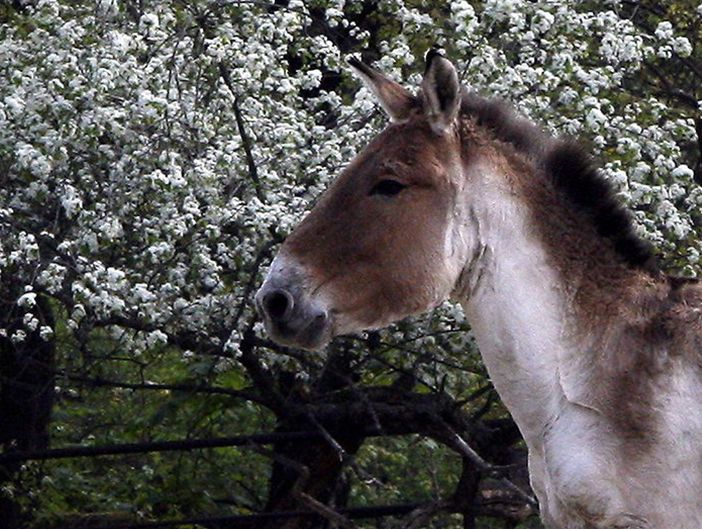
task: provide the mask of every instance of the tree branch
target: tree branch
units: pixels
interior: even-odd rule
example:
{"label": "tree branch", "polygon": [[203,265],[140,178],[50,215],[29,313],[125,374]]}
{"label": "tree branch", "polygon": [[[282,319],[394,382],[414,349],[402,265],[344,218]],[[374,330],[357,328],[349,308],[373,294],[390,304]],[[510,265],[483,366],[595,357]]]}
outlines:
{"label": "tree branch", "polygon": [[241,111],[239,105],[239,97],[233,87],[229,71],[223,63],[219,64],[220,75],[233,97],[233,107],[237,128],[242,142],[242,146],[244,150],[248,168],[249,175],[254,185],[256,195],[262,203],[265,199],[263,194],[255,160],[253,156],[251,141],[247,133]]}
{"label": "tree branch", "polygon": [[192,393],[199,393],[230,396],[266,405],[268,401],[262,398],[251,391],[245,390],[235,390],[224,388],[193,384],[171,384],[149,383],[131,383],[104,379],[99,377],[95,378],[88,377],[62,372],[57,372],[58,375],[72,381],[81,382],[96,387],[109,387],[140,390],[161,390]]}

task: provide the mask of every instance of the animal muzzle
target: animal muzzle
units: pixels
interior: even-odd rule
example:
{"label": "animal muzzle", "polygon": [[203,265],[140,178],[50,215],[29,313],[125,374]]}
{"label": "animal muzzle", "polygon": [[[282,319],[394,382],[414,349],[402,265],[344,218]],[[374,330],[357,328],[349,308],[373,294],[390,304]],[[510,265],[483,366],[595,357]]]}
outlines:
{"label": "animal muzzle", "polygon": [[312,299],[306,295],[301,275],[293,268],[274,262],[268,275],[255,297],[256,307],[264,322],[267,332],[272,339],[282,345],[297,347],[310,350],[319,349],[331,339],[331,321],[328,310],[317,300]]}

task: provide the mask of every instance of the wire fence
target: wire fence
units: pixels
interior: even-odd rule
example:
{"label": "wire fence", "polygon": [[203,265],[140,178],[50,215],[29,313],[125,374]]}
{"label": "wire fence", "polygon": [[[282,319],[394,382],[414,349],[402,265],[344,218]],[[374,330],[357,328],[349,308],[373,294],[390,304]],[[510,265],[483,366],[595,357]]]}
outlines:
{"label": "wire fence", "polygon": [[277,442],[323,439],[322,432],[306,431],[299,432],[277,432],[228,437],[200,439],[189,439],[174,441],[146,442],[96,446],[77,446],[43,450],[25,451],[10,451],[0,454],[0,464],[37,460],[45,460],[66,458],[110,456],[140,453],[174,451],[186,451],[202,449],[253,445],[251,446],[273,444]]}
{"label": "wire fence", "polygon": [[[321,517],[319,513],[311,511],[272,511],[246,515],[234,515],[190,518],[186,519],[145,522],[129,522],[103,523],[99,524],[99,529],[154,529],[199,524],[206,525],[225,524],[229,528],[255,528],[259,524],[267,521],[297,518]],[[405,515],[428,504],[424,503],[408,503],[401,504],[345,508],[340,506],[334,510],[349,519],[363,519]],[[73,526],[62,526],[62,529],[79,529],[79,525]],[[85,525],[80,528],[85,529]]]}
{"label": "wire fence", "polygon": [[[295,432],[275,432],[228,437],[120,444],[96,446],[72,446],[53,449],[26,451],[10,451],[0,454],[0,465],[30,461],[42,461],[56,459],[122,455],[153,452],[182,451],[238,446],[243,447],[253,447],[283,442],[325,439],[324,433],[313,431],[299,431]],[[154,521],[119,521],[112,523],[100,520],[99,525],[92,525],[89,521],[69,522],[62,525],[62,529],[84,529],[88,527],[98,527],[102,529],[152,529],[202,524],[210,526],[224,523],[229,528],[255,528],[259,524],[267,521],[295,518],[320,517],[319,512],[311,511],[297,510],[295,511],[275,511],[236,515],[194,517],[185,519]],[[338,513],[351,519],[374,518],[405,515],[428,504],[426,503],[404,503],[398,504],[358,507],[340,507],[335,509]]]}

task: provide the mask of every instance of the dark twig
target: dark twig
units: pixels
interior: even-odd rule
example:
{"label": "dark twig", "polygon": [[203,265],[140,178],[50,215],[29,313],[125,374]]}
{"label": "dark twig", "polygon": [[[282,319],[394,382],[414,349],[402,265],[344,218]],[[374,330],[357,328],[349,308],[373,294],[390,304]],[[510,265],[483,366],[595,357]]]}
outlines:
{"label": "dark twig", "polygon": [[208,386],[200,384],[171,384],[149,383],[131,383],[98,378],[93,378],[62,372],[57,372],[57,375],[72,381],[79,382],[96,387],[108,387],[138,390],[159,390],[190,393],[199,393],[228,396],[266,404],[266,401],[251,391],[243,390],[236,390],[225,388]]}
{"label": "dark twig", "polygon": [[428,522],[439,512],[448,510],[452,510],[453,502],[449,500],[440,500],[422,505],[410,513],[408,522],[403,527],[403,529],[419,529],[427,526]]}
{"label": "dark twig", "polygon": [[507,472],[513,469],[514,465],[500,466],[491,464],[485,460],[474,450],[467,443],[452,427],[440,419],[440,423],[444,427],[449,434],[454,447],[483,473],[499,481],[525,501],[531,507],[538,509],[538,503],[534,497],[516,485],[506,477]]}
{"label": "dark twig", "polygon": [[307,419],[317,428],[324,439],[336,452],[340,462],[346,461],[350,457],[346,451],[317,419],[312,412],[307,409],[306,414]]}
{"label": "dark twig", "polygon": [[255,353],[254,348],[257,344],[258,340],[253,331],[253,322],[251,322],[244,334],[240,346],[241,353],[239,360],[246,370],[256,387],[268,397],[268,406],[276,415],[281,416],[284,412],[286,405],[285,400],[278,390],[277,386],[271,374],[263,365]]}
{"label": "dark twig", "polygon": [[233,103],[233,108],[238,131],[242,142],[242,146],[244,150],[248,168],[249,175],[254,185],[256,195],[262,203],[265,198],[263,194],[255,160],[253,156],[251,141],[246,130],[242,114],[239,105],[239,97],[234,89],[228,69],[222,62],[219,65],[220,74],[222,79],[234,98]]}
{"label": "dark twig", "polygon": [[292,469],[298,473],[298,478],[295,482],[291,491],[292,495],[308,508],[314,511],[324,518],[344,529],[361,529],[342,514],[314,498],[302,490],[309,479],[309,470],[306,466],[279,453],[275,452],[256,446],[252,448],[258,453],[272,459],[278,463]]}

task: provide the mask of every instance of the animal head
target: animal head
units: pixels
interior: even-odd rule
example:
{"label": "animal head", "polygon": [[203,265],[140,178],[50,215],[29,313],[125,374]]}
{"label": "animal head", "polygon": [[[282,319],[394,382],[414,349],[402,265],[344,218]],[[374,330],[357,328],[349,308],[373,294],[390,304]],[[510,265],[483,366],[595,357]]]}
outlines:
{"label": "animal head", "polygon": [[256,303],[270,336],[280,343],[315,350],[337,335],[385,326],[409,315],[424,312],[449,297],[465,262],[461,239],[456,237],[453,222],[457,188],[462,187],[461,143],[457,123],[461,102],[461,91],[455,67],[441,55],[430,52],[420,94],[416,96],[394,81],[358,61],[349,61],[355,71],[374,94],[390,119],[389,125],[356,156],[324,193],[318,203],[284,242],[272,264],[268,276],[256,296]]}

